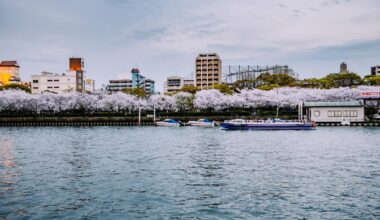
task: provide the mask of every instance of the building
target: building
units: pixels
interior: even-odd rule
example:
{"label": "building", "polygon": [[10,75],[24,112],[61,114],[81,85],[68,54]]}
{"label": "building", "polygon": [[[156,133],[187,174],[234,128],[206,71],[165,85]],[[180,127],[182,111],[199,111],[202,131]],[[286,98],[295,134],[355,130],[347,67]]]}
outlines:
{"label": "building", "polygon": [[143,88],[147,94],[154,94],[155,88],[155,81],[150,79],[146,79],[142,74],[141,76],[139,69],[134,67],[131,71],[132,76],[132,80],[128,79],[113,80],[109,80],[109,82],[107,86],[107,90],[112,93],[121,91],[126,88]]}
{"label": "building", "polygon": [[348,69],[347,64],[344,62],[343,61],[340,65],[340,73],[348,73],[349,72]]}
{"label": "building", "polygon": [[31,89],[33,94],[45,92],[47,91],[56,93],[75,92],[75,91],[80,92],[85,92],[85,85],[84,76],[85,72],[83,68],[84,67],[83,63],[84,63],[82,58],[69,58],[69,70],[62,74],[52,73],[45,71],[38,75],[32,75]]}
{"label": "building", "polygon": [[202,89],[212,89],[215,84],[219,84],[221,83],[222,71],[222,62],[219,56],[215,53],[206,53],[204,54],[199,54],[196,58],[195,70],[196,74],[196,80],[195,85],[201,88]]}
{"label": "building", "polygon": [[186,86],[194,86],[194,80],[192,79],[184,79],[183,81],[183,85]]}
{"label": "building", "polygon": [[183,77],[173,76],[169,76],[164,84],[164,93],[172,92],[176,92],[180,90],[183,86],[184,85],[184,81]]}
{"label": "building", "polygon": [[150,79],[146,79],[145,82],[145,92],[148,94],[154,94],[155,88],[155,81]]}
{"label": "building", "polygon": [[109,80],[109,84],[107,86],[107,90],[112,93],[119,92],[123,90],[124,89],[128,88],[132,88],[132,80],[128,79],[121,79],[119,80]]}
{"label": "building", "polygon": [[362,101],[351,101],[349,102],[304,102],[304,106],[306,109],[306,113],[308,118],[313,121],[318,122],[365,122],[365,116],[364,105]]}
{"label": "building", "polygon": [[71,57],[69,60],[69,72],[76,74],[76,91],[80,92],[84,92],[85,88],[84,87],[84,81],[85,75],[84,77],[85,72],[83,68],[84,68],[84,60],[83,58],[79,58]]}
{"label": "building", "polygon": [[2,61],[0,64],[0,85],[7,85],[13,83],[18,83],[20,82],[20,78],[19,71],[20,67],[17,61]]}
{"label": "building", "polygon": [[33,94],[36,94],[46,92],[61,93],[72,92],[76,91],[77,84],[76,81],[77,77],[75,72],[73,71],[67,71],[69,72],[63,74],[59,74],[47,72],[42,72],[41,74],[37,75],[32,75],[32,84],[31,89]]}
{"label": "building", "polygon": [[95,80],[91,79],[85,79],[84,82],[85,82],[84,84],[85,90],[86,92],[90,92],[91,93],[95,91]]}
{"label": "building", "polygon": [[378,66],[371,67],[371,75],[380,75],[380,65],[376,65]]}

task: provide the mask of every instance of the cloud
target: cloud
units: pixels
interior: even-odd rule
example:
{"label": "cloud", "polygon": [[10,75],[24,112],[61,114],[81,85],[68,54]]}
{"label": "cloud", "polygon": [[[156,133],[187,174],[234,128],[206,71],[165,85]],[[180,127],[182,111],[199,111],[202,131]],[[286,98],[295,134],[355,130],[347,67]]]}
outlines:
{"label": "cloud", "polygon": [[[30,74],[45,70],[60,72],[66,70],[68,56],[84,56],[88,75],[102,83],[117,76],[121,72],[128,71],[134,66],[138,66],[149,77],[161,84],[167,75],[177,72],[187,75],[194,71],[193,61],[199,52],[218,52],[223,59],[224,64],[231,62],[245,64],[257,61],[261,65],[280,63],[286,62],[286,57],[293,56],[298,57],[313,51],[321,56],[328,51],[344,52],[336,48],[353,46],[361,42],[376,42],[380,37],[380,17],[378,13],[378,0],[349,1],[345,0],[276,0],[266,1],[256,0],[216,1],[208,0],[178,1],[164,0],[160,1],[114,0],[92,1],[88,0],[46,1],[42,0],[30,1],[22,0],[18,1],[2,0],[0,4],[0,40],[1,59],[17,58],[22,66],[22,75],[28,80]],[[317,64],[309,67],[313,73],[323,69]],[[376,54],[363,52],[362,56],[371,60]],[[317,56],[306,56],[314,60]],[[289,60],[296,65],[297,61]]]}

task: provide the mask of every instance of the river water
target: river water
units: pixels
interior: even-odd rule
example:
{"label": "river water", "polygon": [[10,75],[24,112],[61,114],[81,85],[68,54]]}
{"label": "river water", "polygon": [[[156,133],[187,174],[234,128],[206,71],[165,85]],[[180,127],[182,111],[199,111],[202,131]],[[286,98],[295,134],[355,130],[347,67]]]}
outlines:
{"label": "river water", "polygon": [[0,132],[0,219],[207,219],[380,219],[380,130],[376,128],[342,127],[321,127],[313,131],[224,131],[217,128],[204,128],[190,127],[176,128],[154,127],[1,127]]}

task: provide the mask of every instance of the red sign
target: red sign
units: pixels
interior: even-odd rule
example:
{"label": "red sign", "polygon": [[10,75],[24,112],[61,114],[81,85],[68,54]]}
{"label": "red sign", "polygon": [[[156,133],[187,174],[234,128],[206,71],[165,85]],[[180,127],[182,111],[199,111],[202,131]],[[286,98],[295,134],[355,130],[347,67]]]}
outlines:
{"label": "red sign", "polygon": [[364,92],[360,93],[360,96],[372,96],[370,97],[376,96],[380,96],[380,92]]}

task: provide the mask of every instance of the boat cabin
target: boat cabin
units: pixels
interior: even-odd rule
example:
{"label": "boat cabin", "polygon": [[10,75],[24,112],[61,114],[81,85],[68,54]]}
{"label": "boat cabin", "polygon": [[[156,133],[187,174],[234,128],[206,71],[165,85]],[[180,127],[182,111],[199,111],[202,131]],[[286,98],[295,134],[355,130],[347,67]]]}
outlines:
{"label": "boat cabin", "polygon": [[317,122],[338,122],[342,123],[347,122],[365,122],[365,114],[363,101],[348,101],[346,102],[304,102],[304,105],[308,119]]}

